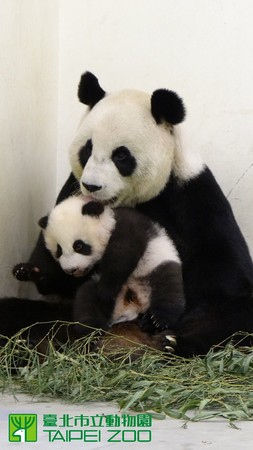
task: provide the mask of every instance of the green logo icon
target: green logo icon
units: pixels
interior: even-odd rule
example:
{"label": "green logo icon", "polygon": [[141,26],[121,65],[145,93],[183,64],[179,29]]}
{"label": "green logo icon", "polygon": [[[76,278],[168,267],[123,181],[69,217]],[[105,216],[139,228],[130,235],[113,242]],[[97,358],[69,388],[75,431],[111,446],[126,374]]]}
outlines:
{"label": "green logo icon", "polygon": [[37,414],[9,414],[9,442],[37,442]]}

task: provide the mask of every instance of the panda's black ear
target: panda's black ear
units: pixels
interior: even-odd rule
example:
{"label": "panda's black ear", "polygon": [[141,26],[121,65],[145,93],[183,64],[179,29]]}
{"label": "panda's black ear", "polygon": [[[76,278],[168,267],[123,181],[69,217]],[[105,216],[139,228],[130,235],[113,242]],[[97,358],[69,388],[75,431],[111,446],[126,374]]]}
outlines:
{"label": "panda's black ear", "polygon": [[88,105],[91,108],[105,96],[105,92],[101,87],[99,84],[98,80],[95,75],[90,72],[86,71],[81,77],[78,88],[78,97],[81,103]]}
{"label": "panda's black ear", "polygon": [[96,216],[96,217],[100,216],[103,212],[104,211],[104,207],[102,203],[95,201],[91,201],[82,206],[82,214],[85,215]]}
{"label": "panda's black ear", "polygon": [[47,227],[48,221],[48,216],[44,216],[38,221],[38,225],[43,229],[45,229]]}
{"label": "panda's black ear", "polygon": [[159,125],[163,120],[173,125],[178,124],[184,120],[185,116],[185,108],[182,99],[174,92],[169,90],[163,89],[158,90],[154,91],[151,97],[151,111],[154,118]]}

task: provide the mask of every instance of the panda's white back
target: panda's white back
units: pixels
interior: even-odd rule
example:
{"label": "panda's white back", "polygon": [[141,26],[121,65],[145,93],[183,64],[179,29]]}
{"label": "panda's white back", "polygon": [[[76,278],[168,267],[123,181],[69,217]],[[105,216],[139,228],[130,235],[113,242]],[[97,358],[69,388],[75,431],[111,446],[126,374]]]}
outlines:
{"label": "panda's white back", "polygon": [[157,231],[157,235],[153,236],[148,243],[147,247],[145,252],[141,258],[135,270],[132,275],[137,278],[144,277],[148,275],[153,271],[160,265],[166,262],[173,262],[180,263],[179,255],[172,241],[169,237],[164,229],[160,227],[156,224],[154,229]]}

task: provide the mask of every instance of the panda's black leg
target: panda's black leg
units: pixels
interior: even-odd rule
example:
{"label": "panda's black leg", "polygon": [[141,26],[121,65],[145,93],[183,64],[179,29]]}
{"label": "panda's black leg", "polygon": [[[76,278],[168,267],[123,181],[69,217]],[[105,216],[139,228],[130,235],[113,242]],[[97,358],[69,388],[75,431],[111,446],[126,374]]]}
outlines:
{"label": "panda's black leg", "polygon": [[168,329],[175,329],[179,318],[182,313],[181,308],[176,310],[169,307],[157,306],[159,307],[150,307],[138,320],[139,325],[142,330],[150,334],[155,334],[153,333],[161,332]]}
{"label": "panda's black leg", "polygon": [[[253,303],[248,299],[238,299],[237,301],[225,302],[220,302],[220,304],[210,305],[203,304],[191,310],[186,312],[180,320],[177,326],[176,337],[177,342],[176,349],[176,353],[182,356],[189,357],[195,355],[203,355],[207,353],[211,347],[224,343],[235,333],[240,332],[253,333]],[[239,341],[243,342],[242,345],[252,345],[252,337],[243,338],[239,336],[232,339],[236,345]]]}
{"label": "panda's black leg", "polygon": [[184,310],[185,305],[181,269],[181,265],[173,261],[159,265],[147,278],[152,290],[150,302],[150,307],[140,320],[140,325],[142,329],[150,333],[161,331],[168,329],[175,329],[176,325]]}
{"label": "panda's black leg", "polygon": [[90,280],[83,283],[79,288],[76,295],[73,308],[73,320],[82,324],[83,325],[78,325],[78,324],[74,326],[74,334],[76,338],[79,338],[89,334],[95,329],[99,329],[106,330],[109,328],[109,321],[110,317],[108,314],[109,308],[106,302],[101,302],[98,295],[97,286],[97,282],[93,280]]}
{"label": "panda's black leg", "polygon": [[[1,319],[0,326],[0,335],[11,337],[23,328],[27,327],[37,322],[47,322],[59,320],[67,321],[71,320],[72,314],[72,306],[68,304],[45,302],[47,301],[37,300],[21,299],[12,297],[10,298],[0,298],[0,315]],[[41,334],[51,328],[52,324],[41,325]]]}
{"label": "panda's black leg", "polygon": [[152,310],[149,309],[143,314],[138,317],[138,325],[140,326],[141,330],[150,334],[155,334],[153,333],[157,332],[157,327],[152,319]]}

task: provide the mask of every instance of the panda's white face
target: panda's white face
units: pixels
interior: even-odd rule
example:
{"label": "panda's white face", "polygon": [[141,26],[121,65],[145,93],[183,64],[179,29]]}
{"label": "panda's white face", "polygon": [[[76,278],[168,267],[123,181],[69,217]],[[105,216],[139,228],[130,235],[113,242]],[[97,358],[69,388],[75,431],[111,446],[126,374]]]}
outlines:
{"label": "panda's white face", "polygon": [[90,198],[84,199],[80,197],[70,197],[55,207],[49,216],[47,225],[44,231],[44,235],[46,246],[65,272],[71,275],[78,276],[84,276],[101,259],[106,247],[112,231],[115,225],[115,220],[113,212],[109,207],[105,207],[103,211],[99,216],[87,214],[83,214],[83,207],[90,202]]}
{"label": "panda's white face", "polygon": [[166,185],[171,169],[176,144],[171,124],[165,123],[157,124],[150,111],[150,95],[137,91],[127,90],[106,96],[101,100],[84,116],[70,149],[70,159],[73,172],[80,181],[80,186],[83,193],[103,202],[112,202],[115,206],[120,204],[132,206],[137,203],[146,201],[157,195]]}

